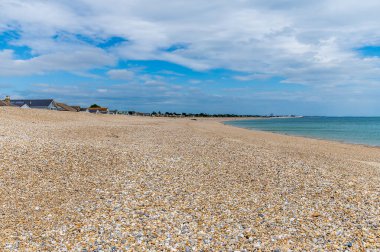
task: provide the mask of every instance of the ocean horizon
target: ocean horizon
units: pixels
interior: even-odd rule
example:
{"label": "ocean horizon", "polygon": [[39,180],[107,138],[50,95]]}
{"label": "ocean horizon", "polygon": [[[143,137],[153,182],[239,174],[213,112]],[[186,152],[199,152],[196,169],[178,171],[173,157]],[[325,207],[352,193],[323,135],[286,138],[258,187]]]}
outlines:
{"label": "ocean horizon", "polygon": [[372,146],[380,146],[380,117],[369,117],[347,116],[342,117],[318,116],[303,116],[305,117],[293,118],[274,118],[259,120],[246,120],[226,121],[225,124],[242,128],[264,131],[289,135],[307,137],[317,139],[330,140],[354,144],[362,144]]}

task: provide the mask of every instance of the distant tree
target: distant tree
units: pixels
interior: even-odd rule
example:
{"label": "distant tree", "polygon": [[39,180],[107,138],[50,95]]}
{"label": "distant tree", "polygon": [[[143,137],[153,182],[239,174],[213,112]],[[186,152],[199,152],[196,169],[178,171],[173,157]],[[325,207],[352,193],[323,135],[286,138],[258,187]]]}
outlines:
{"label": "distant tree", "polygon": [[96,104],[94,104],[89,107],[91,108],[100,108],[100,106]]}

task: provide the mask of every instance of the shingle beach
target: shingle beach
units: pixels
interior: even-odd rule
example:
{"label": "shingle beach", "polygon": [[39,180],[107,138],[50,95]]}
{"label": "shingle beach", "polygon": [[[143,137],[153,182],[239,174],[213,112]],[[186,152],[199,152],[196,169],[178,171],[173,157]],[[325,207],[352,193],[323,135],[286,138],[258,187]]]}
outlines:
{"label": "shingle beach", "polygon": [[247,130],[224,125],[215,119],[161,118],[139,117],[19,109],[7,107],[0,110],[0,251],[301,251],[380,251],[380,148],[301,138]]}

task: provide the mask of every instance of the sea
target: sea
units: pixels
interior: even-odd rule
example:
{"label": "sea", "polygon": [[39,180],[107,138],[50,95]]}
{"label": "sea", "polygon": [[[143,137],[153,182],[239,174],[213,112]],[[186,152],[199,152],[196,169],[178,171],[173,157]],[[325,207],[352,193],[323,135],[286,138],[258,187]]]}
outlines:
{"label": "sea", "polygon": [[343,142],[357,144],[361,144],[373,146],[380,146],[380,117],[302,117],[298,118],[276,118],[253,120],[247,120],[227,121],[225,124],[248,129],[265,131],[289,135],[301,136],[319,139],[333,140]]}

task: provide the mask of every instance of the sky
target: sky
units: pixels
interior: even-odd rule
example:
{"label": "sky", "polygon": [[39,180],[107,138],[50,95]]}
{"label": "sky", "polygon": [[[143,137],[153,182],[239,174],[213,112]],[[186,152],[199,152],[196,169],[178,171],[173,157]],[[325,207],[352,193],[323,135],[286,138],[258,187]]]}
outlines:
{"label": "sky", "polygon": [[58,101],[85,107],[94,103],[114,109],[148,112],[156,111],[205,113],[326,115],[380,116],[380,0],[322,0],[316,1],[294,0],[91,0],[0,0],[0,98],[9,95],[14,99],[53,98]]}

